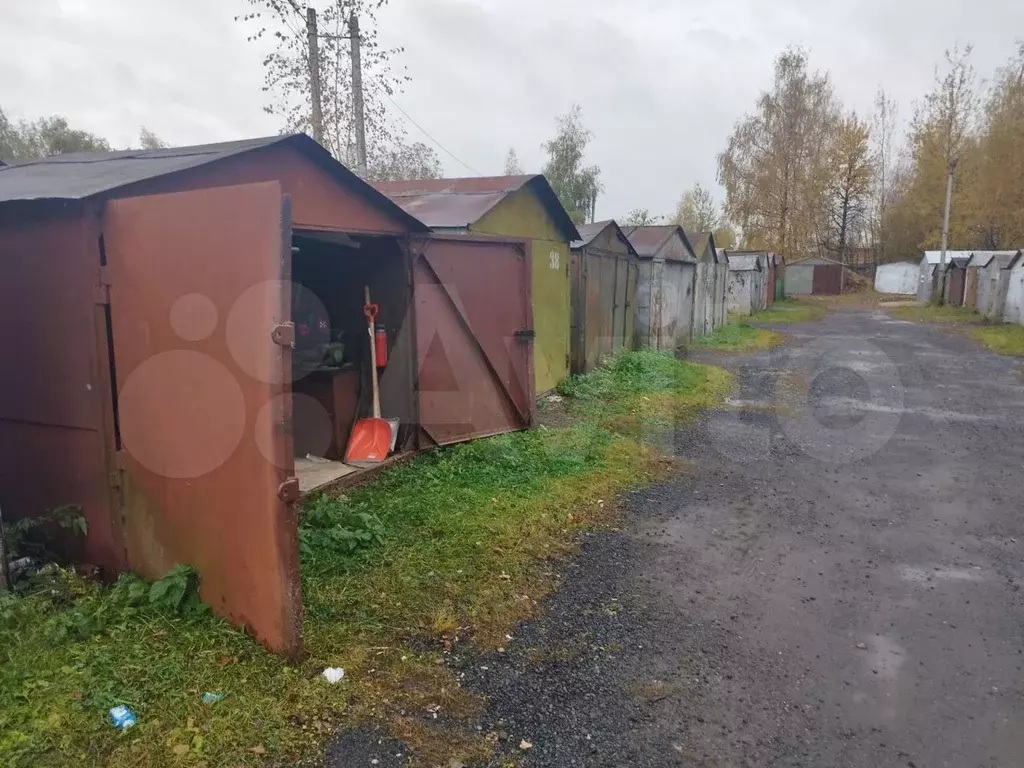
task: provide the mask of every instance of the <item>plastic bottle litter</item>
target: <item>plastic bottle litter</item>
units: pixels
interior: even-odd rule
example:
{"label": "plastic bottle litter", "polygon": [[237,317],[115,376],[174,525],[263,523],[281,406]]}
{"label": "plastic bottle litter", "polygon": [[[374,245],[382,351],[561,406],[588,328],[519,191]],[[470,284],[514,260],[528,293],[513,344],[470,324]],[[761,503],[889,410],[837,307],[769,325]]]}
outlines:
{"label": "plastic bottle litter", "polygon": [[345,673],[344,668],[327,668],[323,670],[322,675],[329,683],[334,684],[338,683],[344,677]]}
{"label": "plastic bottle litter", "polygon": [[112,725],[120,731],[123,731],[137,724],[137,716],[126,705],[119,705],[110,709],[108,713],[109,719]]}
{"label": "plastic bottle litter", "polygon": [[213,692],[205,692],[202,696],[202,703],[209,705],[222,701],[225,697],[225,693]]}

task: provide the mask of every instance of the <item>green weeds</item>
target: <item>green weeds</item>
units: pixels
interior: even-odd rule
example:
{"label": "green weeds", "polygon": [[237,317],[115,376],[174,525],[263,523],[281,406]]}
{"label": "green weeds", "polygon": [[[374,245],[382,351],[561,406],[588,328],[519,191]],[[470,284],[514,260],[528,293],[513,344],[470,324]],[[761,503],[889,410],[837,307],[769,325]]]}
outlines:
{"label": "green weeds", "polygon": [[745,323],[730,323],[705,336],[699,338],[694,341],[694,346],[720,351],[739,351],[770,348],[783,343],[784,339],[782,334],[769,330],[753,327]]}

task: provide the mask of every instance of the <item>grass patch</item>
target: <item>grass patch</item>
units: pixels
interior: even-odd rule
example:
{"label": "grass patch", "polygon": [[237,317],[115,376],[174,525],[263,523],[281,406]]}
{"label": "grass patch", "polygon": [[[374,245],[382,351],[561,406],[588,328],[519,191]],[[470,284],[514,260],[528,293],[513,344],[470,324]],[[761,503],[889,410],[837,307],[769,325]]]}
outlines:
{"label": "grass patch", "polygon": [[570,414],[586,419],[623,434],[634,434],[637,428],[649,425],[667,425],[697,413],[700,409],[717,406],[732,389],[732,375],[716,367],[679,360],[670,353],[650,350],[640,350],[614,355],[600,369],[566,379],[559,387],[558,393],[568,398],[568,409]]}
{"label": "grass patch", "polygon": [[[438,662],[444,649],[468,637],[486,648],[500,644],[517,619],[529,615],[557,578],[542,562],[573,547],[574,532],[609,520],[616,492],[653,478],[663,465],[652,452],[595,426],[581,425],[565,429],[515,433],[423,455],[339,499],[314,501],[303,518],[301,530],[307,659],[294,666],[264,650],[243,632],[208,614],[172,615],[123,587],[102,587],[71,572],[51,572],[18,597],[0,596],[0,751],[4,766],[99,765],[122,766],[188,766],[293,765],[322,753],[322,745],[339,728],[374,720],[410,743],[424,766],[485,757],[492,747],[480,733],[430,727],[430,710],[456,720],[478,713],[483,703],[461,689],[452,671]],[[138,714],[138,725],[120,735],[105,721],[108,708],[125,703]],[[333,687],[318,676],[324,666],[344,666],[346,678]],[[225,693],[221,702],[203,704],[203,692]]]}
{"label": "grass patch", "polygon": [[735,351],[770,348],[783,343],[784,339],[783,335],[774,331],[753,327],[745,323],[732,323],[721,327],[712,333],[699,338],[694,341],[694,346],[712,349],[718,351]]}
{"label": "grass patch", "polygon": [[751,319],[756,322],[773,323],[800,323],[815,322],[823,318],[828,313],[828,306],[827,302],[793,298],[776,300],[772,306],[755,314]]}
{"label": "grass patch", "polygon": [[967,335],[998,354],[1020,357],[1024,357],[1024,326],[1009,324],[995,324],[970,328],[966,330]]}
{"label": "grass patch", "polygon": [[954,306],[930,304],[926,305],[894,307],[888,309],[890,316],[897,319],[915,322],[944,323],[979,323],[984,322],[984,318],[967,308]]}

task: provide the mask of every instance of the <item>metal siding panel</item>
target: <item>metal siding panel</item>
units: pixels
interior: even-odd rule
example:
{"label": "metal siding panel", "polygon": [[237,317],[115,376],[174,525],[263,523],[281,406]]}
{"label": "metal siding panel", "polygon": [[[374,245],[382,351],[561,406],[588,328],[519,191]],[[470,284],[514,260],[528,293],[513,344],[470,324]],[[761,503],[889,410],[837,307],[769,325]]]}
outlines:
{"label": "metal siding panel", "polygon": [[1007,275],[1006,282],[1006,295],[1003,312],[1003,321],[1009,323],[1024,325],[1024,260],[1022,260],[1011,270],[1001,270]]}
{"label": "metal siding panel", "polygon": [[599,362],[601,357],[611,354],[614,349],[615,307],[615,299],[617,268],[615,256],[603,254],[599,257],[601,261],[601,282],[598,294],[598,315],[600,319],[600,330],[598,342],[598,359],[594,362]]}
{"label": "metal siding panel", "polygon": [[973,311],[976,309],[978,296],[978,280],[980,268],[968,268],[965,272],[965,289],[963,306]]}
{"label": "metal siding panel", "polygon": [[654,275],[654,264],[652,260],[645,259],[638,262],[636,292],[634,311],[634,328],[633,332],[635,349],[656,346],[652,336],[652,308],[651,304]]}
{"label": "metal siding panel", "polygon": [[350,233],[407,234],[408,226],[340,184],[325,171],[299,152],[287,146],[272,146],[267,148],[232,157],[219,162],[135,185],[118,193],[118,197],[169,193],[205,187],[218,187],[273,182],[279,182],[284,193],[291,196],[294,228],[325,229]]}
{"label": "metal siding panel", "polygon": [[612,351],[616,352],[629,345],[629,335],[627,325],[627,315],[629,308],[629,259],[627,255],[621,254],[615,257],[615,291],[613,299]]}
{"label": "metal siding panel", "polygon": [[278,496],[282,483],[292,475],[290,350],[273,342],[271,332],[277,324],[290,321],[290,225],[278,183],[263,183],[109,202],[104,226],[111,277],[111,308],[125,468],[126,537],[131,567],[149,578],[160,577],[176,563],[191,563],[201,574],[203,600],[217,613],[251,629],[257,638],[274,650],[293,655],[301,650],[301,605],[295,509]]}
{"label": "metal siding panel", "polygon": [[694,296],[694,307],[692,333],[693,337],[703,336],[706,332],[705,328],[706,324],[705,311],[708,293],[705,280],[707,273],[706,264],[702,261],[696,265],[696,274]]}
{"label": "metal siding panel", "polygon": [[586,331],[585,312],[585,294],[584,277],[585,252],[582,248],[570,251],[570,368],[572,373],[580,373],[585,369],[586,351],[585,336]]}
{"label": "metal siding panel", "polygon": [[569,246],[544,206],[530,188],[523,188],[507,197],[470,228],[473,232],[532,239],[532,299],[533,321],[536,334],[534,345],[534,366],[538,394],[550,391],[568,374],[570,307],[568,264]]}
{"label": "metal siding panel", "polygon": [[0,487],[4,492],[3,509],[8,522],[66,504],[79,504],[90,528],[84,542],[71,537],[50,543],[66,558],[98,565],[111,575],[125,568],[123,546],[109,478],[113,433],[107,418],[112,405],[104,310],[97,302],[100,280],[98,233],[88,209],[77,208],[49,211],[35,205],[36,214],[0,219],[0,335],[7,374],[0,379]]}
{"label": "metal siding panel", "polygon": [[874,282],[875,291],[881,293],[904,295],[914,295],[917,291],[920,271],[918,265],[912,263],[896,262],[898,263],[882,264],[877,267]]}
{"label": "metal siding panel", "polygon": [[628,349],[635,349],[635,308],[637,300],[639,269],[638,261],[632,258],[628,260],[627,273],[626,305],[625,309],[624,346]]}
{"label": "metal siding panel", "polygon": [[525,244],[507,240],[450,237],[426,239],[422,253],[414,262],[420,424],[434,442],[441,445],[530,427],[534,418],[535,398],[530,343],[516,333],[530,328],[530,289],[529,266]]}
{"label": "metal siding panel", "polygon": [[785,292],[787,296],[792,296],[811,295],[813,292],[814,280],[814,267],[811,265],[789,265],[786,270],[785,279]]}
{"label": "metal siding panel", "polygon": [[842,265],[822,264],[811,267],[812,271],[812,291],[814,295],[838,295],[841,293],[842,281]]}

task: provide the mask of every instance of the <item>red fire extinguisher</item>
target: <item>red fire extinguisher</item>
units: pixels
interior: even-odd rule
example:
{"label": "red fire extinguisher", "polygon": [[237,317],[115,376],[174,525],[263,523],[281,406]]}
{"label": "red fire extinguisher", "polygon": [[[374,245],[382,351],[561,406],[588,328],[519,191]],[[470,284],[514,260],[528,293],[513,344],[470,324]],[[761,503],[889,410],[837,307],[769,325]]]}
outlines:
{"label": "red fire extinguisher", "polygon": [[387,333],[386,329],[382,327],[376,328],[374,337],[375,347],[376,363],[377,367],[382,368],[387,365],[388,346],[387,343]]}

